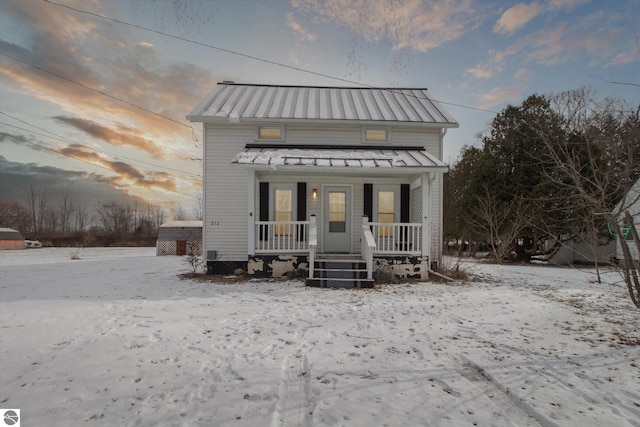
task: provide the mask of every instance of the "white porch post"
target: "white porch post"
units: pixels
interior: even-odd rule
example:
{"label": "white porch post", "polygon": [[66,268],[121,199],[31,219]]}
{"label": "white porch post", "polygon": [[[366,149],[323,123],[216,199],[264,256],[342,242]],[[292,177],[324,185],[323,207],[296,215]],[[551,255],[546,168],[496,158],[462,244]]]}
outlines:
{"label": "white porch post", "polygon": [[255,249],[256,245],[255,236],[255,220],[256,216],[255,207],[255,197],[256,199],[255,190],[255,171],[252,169],[248,169],[248,181],[247,185],[248,191],[248,234],[248,242],[247,240],[248,248],[248,255],[251,256],[255,255]]}
{"label": "white porch post", "polygon": [[431,262],[431,237],[430,239],[431,231],[431,216],[429,211],[430,203],[430,184],[429,173],[423,173],[421,177],[422,199],[422,256],[428,257],[429,265]]}

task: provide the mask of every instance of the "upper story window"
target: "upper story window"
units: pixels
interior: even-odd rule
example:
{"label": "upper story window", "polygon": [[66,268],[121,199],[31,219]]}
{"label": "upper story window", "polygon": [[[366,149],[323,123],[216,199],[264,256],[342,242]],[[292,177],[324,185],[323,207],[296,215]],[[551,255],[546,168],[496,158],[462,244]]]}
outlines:
{"label": "upper story window", "polygon": [[257,131],[259,140],[273,140],[280,141],[284,140],[284,126],[278,125],[270,125],[268,126],[258,126]]}
{"label": "upper story window", "polygon": [[366,142],[380,143],[381,142],[389,142],[389,130],[385,128],[363,128],[363,141]]}

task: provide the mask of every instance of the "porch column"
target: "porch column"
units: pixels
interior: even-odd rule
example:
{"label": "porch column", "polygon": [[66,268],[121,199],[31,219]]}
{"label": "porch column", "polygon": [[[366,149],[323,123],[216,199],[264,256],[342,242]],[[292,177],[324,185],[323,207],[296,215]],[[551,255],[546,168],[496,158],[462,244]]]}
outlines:
{"label": "porch column", "polygon": [[430,173],[423,173],[421,176],[422,202],[422,256],[427,256],[431,264],[431,241],[430,237],[431,233],[431,219],[429,210],[430,204]]}
{"label": "porch column", "polygon": [[248,242],[247,240],[248,248],[248,255],[251,256],[255,255],[255,247],[256,243],[255,238],[255,223],[256,219],[255,212],[255,200],[256,196],[255,189],[256,185],[255,176],[255,171],[249,167],[247,180],[248,195],[247,205],[248,209]]}

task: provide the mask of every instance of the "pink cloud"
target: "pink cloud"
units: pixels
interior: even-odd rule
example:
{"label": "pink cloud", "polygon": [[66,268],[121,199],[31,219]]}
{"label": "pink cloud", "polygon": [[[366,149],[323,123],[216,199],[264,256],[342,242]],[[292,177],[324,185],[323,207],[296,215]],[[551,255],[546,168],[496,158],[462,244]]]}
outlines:
{"label": "pink cloud", "polygon": [[507,34],[512,33],[521,28],[534,18],[541,12],[541,6],[535,2],[534,3],[528,4],[520,3],[506,10],[494,26],[494,32],[502,34]]}

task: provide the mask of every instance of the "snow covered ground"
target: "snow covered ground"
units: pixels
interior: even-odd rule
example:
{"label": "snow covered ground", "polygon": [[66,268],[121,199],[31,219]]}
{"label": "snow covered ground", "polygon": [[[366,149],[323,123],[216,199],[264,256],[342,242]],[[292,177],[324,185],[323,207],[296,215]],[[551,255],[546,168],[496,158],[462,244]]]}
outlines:
{"label": "snow covered ground", "polygon": [[605,274],[606,284],[597,284],[592,270],[527,266],[501,266],[464,261],[463,266],[475,279],[462,284],[422,283],[382,286],[372,290],[332,290],[307,288],[299,281],[256,281],[215,284],[177,278],[189,269],[180,257],[154,257],[155,249],[82,249],[79,260],[70,260],[73,249],[48,249],[0,252],[0,408],[20,408],[23,426],[99,425],[104,426],[468,426],[640,426],[640,313],[632,305],[615,271]]}

